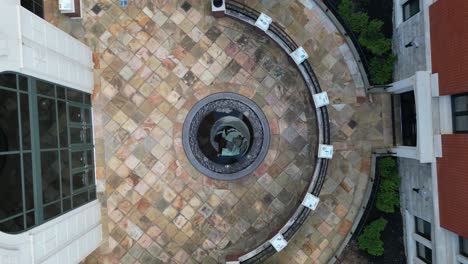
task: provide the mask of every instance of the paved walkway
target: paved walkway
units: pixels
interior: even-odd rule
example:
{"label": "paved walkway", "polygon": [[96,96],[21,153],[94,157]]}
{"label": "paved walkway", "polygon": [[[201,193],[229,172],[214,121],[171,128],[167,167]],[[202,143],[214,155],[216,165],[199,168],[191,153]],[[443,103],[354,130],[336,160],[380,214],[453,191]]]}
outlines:
{"label": "paved walkway", "polygon": [[[226,254],[237,254],[252,248],[266,239],[287,220],[302,196],[311,173],[315,152],[315,121],[303,82],[285,54],[269,39],[237,21],[228,18],[218,19],[212,18],[207,1],[194,0],[180,1],[130,1],[130,6],[123,10],[113,1],[83,1],[84,20],[68,20],[50,10],[57,10],[56,1],[46,0],[46,19],[90,46],[96,54],[94,107],[98,196],[102,204],[104,240],[102,246],[86,259],[85,263],[222,263]],[[388,97],[366,97],[359,72],[348,48],[334,26],[312,1],[247,1],[253,8],[266,13],[282,24],[297,43],[306,49],[323,90],[328,92],[330,99],[331,138],[336,151],[321,195],[321,202],[285,250],[270,258],[269,263],[324,263],[332,256],[347,234],[355,218],[368,179],[371,150],[388,144]],[[197,172],[187,161],[181,145],[181,128],[187,112],[196,101],[217,91],[233,91],[246,95],[257,103],[267,115],[273,137],[268,155],[263,165],[251,176],[229,183],[209,179]]]}

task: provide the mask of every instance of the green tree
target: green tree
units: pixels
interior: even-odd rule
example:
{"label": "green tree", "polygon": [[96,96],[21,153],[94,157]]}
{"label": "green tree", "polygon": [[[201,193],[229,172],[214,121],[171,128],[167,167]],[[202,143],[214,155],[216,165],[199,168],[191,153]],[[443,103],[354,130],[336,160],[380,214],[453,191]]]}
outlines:
{"label": "green tree", "polygon": [[369,70],[369,78],[371,83],[376,84],[384,84],[390,82],[392,78],[394,64],[396,57],[391,54],[391,40],[385,37],[382,31],[383,21],[376,19],[370,20],[367,14],[358,10],[356,6],[352,0],[341,0],[341,1],[338,7],[338,11],[345,22],[356,35],[357,35],[359,44],[361,46],[368,52]]}
{"label": "green tree", "polygon": [[358,238],[358,248],[365,251],[369,254],[375,256],[379,256],[383,255],[384,251],[384,244],[381,238],[381,233],[385,228],[388,222],[387,220],[382,218],[375,220],[365,227],[364,231]]}

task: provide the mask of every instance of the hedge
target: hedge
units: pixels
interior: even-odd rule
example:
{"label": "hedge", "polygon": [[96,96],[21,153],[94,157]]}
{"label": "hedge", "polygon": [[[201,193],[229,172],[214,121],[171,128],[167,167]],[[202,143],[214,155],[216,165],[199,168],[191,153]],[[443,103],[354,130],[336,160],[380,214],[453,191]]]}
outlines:
{"label": "hedge", "polygon": [[369,254],[375,256],[379,256],[383,255],[384,251],[384,244],[381,238],[381,233],[385,228],[388,222],[386,219],[381,218],[376,220],[375,220],[368,225],[364,230],[362,234],[358,238],[358,248],[365,251]]}

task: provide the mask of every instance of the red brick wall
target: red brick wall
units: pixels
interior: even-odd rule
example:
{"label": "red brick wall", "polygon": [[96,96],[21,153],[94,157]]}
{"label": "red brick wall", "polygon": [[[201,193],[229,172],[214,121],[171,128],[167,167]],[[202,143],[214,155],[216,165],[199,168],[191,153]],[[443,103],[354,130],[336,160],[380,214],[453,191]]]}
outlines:
{"label": "red brick wall", "polygon": [[443,157],[437,159],[437,168],[438,182],[440,223],[442,227],[458,234],[464,237],[468,237],[468,134],[448,134],[442,136],[442,152]]}
{"label": "red brick wall", "polygon": [[430,7],[430,22],[431,44],[432,68],[434,73],[439,73],[439,89],[441,95],[445,95],[468,92],[468,0],[439,0]]}

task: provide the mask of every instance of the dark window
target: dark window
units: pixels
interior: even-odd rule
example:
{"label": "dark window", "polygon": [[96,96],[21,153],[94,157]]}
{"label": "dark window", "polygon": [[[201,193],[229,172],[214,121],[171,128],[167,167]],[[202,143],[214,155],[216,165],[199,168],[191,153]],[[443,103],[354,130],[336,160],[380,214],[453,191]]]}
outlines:
{"label": "dark window", "polygon": [[[90,95],[75,90],[14,73],[0,73],[0,170],[2,181],[0,188],[0,231],[11,233],[17,233],[41,224],[70,210],[97,198],[95,192],[92,132]],[[71,96],[67,101],[67,92]],[[73,139],[76,133],[77,140]]]}
{"label": "dark window", "polygon": [[463,255],[463,256],[468,258],[468,238],[459,237],[460,245],[460,254]]}
{"label": "dark window", "polygon": [[452,96],[452,104],[453,124],[453,129],[454,133],[468,133],[468,94],[459,94],[461,95],[456,95]]}
{"label": "dark window", "polygon": [[22,6],[38,16],[42,18],[43,18],[44,13],[43,10],[43,0],[21,0],[21,6]]}
{"label": "dark window", "polygon": [[422,243],[416,242],[416,246],[417,256],[418,258],[426,263],[432,263],[432,250],[429,248],[423,245]]}
{"label": "dark window", "polygon": [[408,0],[408,1],[404,3],[402,7],[403,9],[403,21],[405,21],[407,20],[416,14],[420,11],[420,7],[419,0]]}
{"label": "dark window", "polygon": [[428,222],[420,218],[416,217],[415,218],[415,232],[425,238],[429,240],[431,240],[431,224]]}

